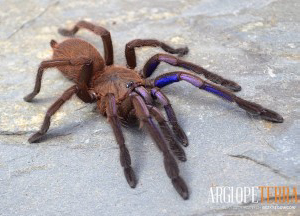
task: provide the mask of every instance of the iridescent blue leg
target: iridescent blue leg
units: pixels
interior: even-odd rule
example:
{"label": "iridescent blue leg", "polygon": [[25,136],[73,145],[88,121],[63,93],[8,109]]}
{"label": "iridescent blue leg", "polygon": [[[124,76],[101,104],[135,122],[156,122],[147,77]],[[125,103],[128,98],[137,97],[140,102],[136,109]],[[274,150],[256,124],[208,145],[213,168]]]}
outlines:
{"label": "iridescent blue leg", "polygon": [[182,67],[182,68],[195,72],[195,73],[204,75],[205,78],[217,84],[221,85],[231,91],[239,91],[241,90],[241,86],[240,86],[236,83],[234,81],[228,80],[203,68],[190,62],[185,61],[168,54],[156,54],[148,60],[143,69],[143,77],[150,77],[151,75],[155,70],[159,64],[160,62],[164,62],[174,66]]}
{"label": "iridescent blue leg", "polygon": [[[152,81],[154,86],[159,88],[163,88],[163,87],[173,83],[178,82],[182,80],[186,81],[198,88],[204,90],[220,97],[225,100],[230,102],[234,102],[240,107],[245,110],[249,113],[253,115],[259,116],[263,119],[274,122],[281,123],[283,122],[283,117],[277,113],[271,110],[265,108],[258,104],[245,100],[222,88],[213,84],[209,83],[194,75],[184,72],[170,72],[172,73],[167,73],[157,77]],[[153,92],[158,91],[154,89]]]}

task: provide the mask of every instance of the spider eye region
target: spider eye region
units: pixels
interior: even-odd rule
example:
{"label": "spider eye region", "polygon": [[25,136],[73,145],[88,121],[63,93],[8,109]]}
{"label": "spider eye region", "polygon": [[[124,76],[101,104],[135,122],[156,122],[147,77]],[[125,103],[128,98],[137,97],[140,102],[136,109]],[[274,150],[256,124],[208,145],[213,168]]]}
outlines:
{"label": "spider eye region", "polygon": [[131,82],[127,83],[126,87],[128,88],[133,87],[131,86],[135,83],[133,81],[129,81]]}

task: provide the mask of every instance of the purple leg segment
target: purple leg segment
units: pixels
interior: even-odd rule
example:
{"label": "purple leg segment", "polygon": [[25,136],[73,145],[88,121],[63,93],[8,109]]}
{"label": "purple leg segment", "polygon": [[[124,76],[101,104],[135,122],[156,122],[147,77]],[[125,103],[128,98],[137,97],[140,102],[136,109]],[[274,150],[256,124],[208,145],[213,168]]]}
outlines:
{"label": "purple leg segment", "polygon": [[227,94],[215,88],[214,87],[207,84],[203,84],[205,85],[201,88],[204,90],[210,92],[223,98],[229,101],[233,102],[233,100],[230,95]]}
{"label": "purple leg segment", "polygon": [[[279,123],[283,123],[283,117],[277,113],[271,110],[265,108],[260,105],[243,99],[238,97],[232,93],[216,85],[208,83],[196,76],[185,72],[173,72],[167,73],[162,75],[155,78],[153,82],[155,86],[161,88],[167,85],[183,80],[188,82],[198,88],[214,94],[230,102],[235,102],[240,107],[245,110],[249,113],[253,115],[259,116],[264,119],[270,121]],[[154,93],[156,97],[163,101],[160,95],[160,94],[155,93],[159,91],[155,90],[152,94]]]}
{"label": "purple leg segment", "polygon": [[177,73],[171,73],[167,75],[159,78],[160,79],[155,79],[154,85],[159,88],[161,88],[165,86],[175,82],[179,82],[180,81],[179,77]]}
{"label": "purple leg segment", "polygon": [[184,72],[171,72],[157,77],[154,81],[154,85],[157,87],[161,88],[172,83],[181,81],[182,80],[186,81],[197,87],[221,97],[229,101],[233,102],[232,95],[232,93],[222,91],[215,87],[207,83],[203,80],[198,77],[188,73]]}
{"label": "purple leg segment", "polygon": [[151,88],[151,95],[158,100],[160,104],[162,104],[165,110],[168,119],[177,138],[183,146],[188,146],[188,141],[187,137],[185,133],[178,123],[175,113],[172,107],[168,98],[157,88],[153,88],[152,90]]}
{"label": "purple leg segment", "polygon": [[[241,90],[241,86],[240,86],[236,83],[234,81],[228,80],[199,66],[194,64],[175,57],[171,55],[165,54],[156,54],[148,60],[143,69],[143,77],[148,77],[152,75],[152,74],[158,66],[160,62],[164,62],[168,64],[186,69],[194,72],[198,74],[202,74],[205,78],[217,84],[221,85],[231,91],[239,91]],[[163,79],[160,84],[163,85]]]}

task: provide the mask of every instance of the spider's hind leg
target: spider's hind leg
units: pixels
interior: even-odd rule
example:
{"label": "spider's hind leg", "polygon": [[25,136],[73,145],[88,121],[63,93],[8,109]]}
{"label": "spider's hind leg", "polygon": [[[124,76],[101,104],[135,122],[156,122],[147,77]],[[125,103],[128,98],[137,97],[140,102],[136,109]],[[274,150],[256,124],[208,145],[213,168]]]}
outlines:
{"label": "spider's hind leg", "polygon": [[[38,71],[36,75],[35,85],[33,91],[22,99],[27,102],[31,102],[36,95],[40,92],[41,87],[42,77],[45,71],[45,69],[58,67],[61,66],[66,66],[70,65],[71,66],[78,65],[82,65],[82,71],[79,78],[79,84],[80,82],[89,83],[87,82],[90,78],[91,74],[91,67],[92,63],[90,59],[79,57],[80,58],[64,59],[54,59],[50,60],[42,61],[38,69]],[[56,46],[55,42],[50,41],[51,46]]]}
{"label": "spider's hind leg", "polygon": [[127,65],[130,69],[134,69],[136,66],[136,59],[135,48],[140,47],[148,46],[155,47],[160,47],[165,51],[171,54],[178,54],[179,57],[183,56],[187,54],[189,50],[188,47],[177,48],[177,49],[174,48],[170,46],[163,42],[153,39],[136,39],[127,43],[125,47],[125,53],[127,64]]}
{"label": "spider's hind leg", "polygon": [[[50,126],[50,121],[52,116],[58,111],[61,106],[75,94],[82,100],[87,103],[92,103],[95,99],[93,94],[89,92],[87,88],[86,83],[89,79],[90,73],[91,75],[91,69],[92,65],[91,63],[87,63],[82,66],[81,71],[77,85],[75,85],[65,91],[61,97],[48,109],[44,118],[44,121],[39,131],[34,134],[30,137],[28,141],[31,143],[36,142],[38,142],[42,137],[48,130]],[[39,83],[40,85],[40,80]]]}
{"label": "spider's hind leg", "polygon": [[112,65],[113,63],[113,47],[110,32],[106,29],[100,26],[92,24],[92,23],[83,20],[78,22],[77,23],[71,30],[70,30],[62,28],[59,28],[58,32],[62,35],[65,36],[72,36],[76,34],[80,28],[83,28],[88,30],[98,35],[102,38],[104,49],[104,56],[106,64],[107,65]]}
{"label": "spider's hind leg", "polygon": [[[34,97],[40,92],[41,86],[41,82],[43,74],[45,69],[60,66],[69,65],[70,63],[70,61],[69,60],[65,60],[53,59],[54,60],[50,60],[42,61],[38,69],[38,71],[36,77],[35,85],[33,90],[31,93],[24,97],[24,100],[27,102],[31,102]],[[52,42],[51,45],[52,47]]]}
{"label": "spider's hind leg", "polygon": [[50,120],[53,115],[57,112],[60,107],[76,93],[78,92],[78,87],[75,85],[65,91],[61,97],[48,109],[45,116],[44,121],[39,131],[34,134],[28,139],[29,143],[33,143],[39,141],[42,137],[48,130],[50,126]]}

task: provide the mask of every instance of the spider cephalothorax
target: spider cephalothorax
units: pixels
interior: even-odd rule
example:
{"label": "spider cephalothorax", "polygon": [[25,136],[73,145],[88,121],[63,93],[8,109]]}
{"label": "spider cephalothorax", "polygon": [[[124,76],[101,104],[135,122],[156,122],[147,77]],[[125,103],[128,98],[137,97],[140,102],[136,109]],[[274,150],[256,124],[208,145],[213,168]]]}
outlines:
{"label": "spider cephalothorax", "polygon": [[[181,161],[186,161],[186,156],[180,144],[187,146],[188,140],[184,132],[179,125],[169,100],[160,89],[169,84],[183,80],[202,90],[207,91],[220,97],[227,101],[236,103],[240,107],[251,114],[273,122],[283,122],[283,118],[278,114],[255,103],[247,101],[236,96],[232,91],[240,91],[241,87],[236,83],[206,70],[201,67],[168,54],[156,54],[148,60],[140,74],[134,70],[136,66],[135,48],[145,46],[161,47],[166,52],[180,56],[188,53],[188,47],[175,49],[158,40],[134,40],[126,44],[125,51],[127,67],[113,65],[113,48],[110,33],[104,28],[85,21],[80,21],[70,30],[62,29],[58,31],[63,35],[72,37],[81,27],[89,30],[102,37],[104,48],[104,60],[94,46],[83,40],[71,38],[59,43],[53,40],[49,43],[53,49],[53,56],[51,60],[43,61],[39,67],[33,92],[26,96],[24,100],[29,102],[39,93],[44,69],[55,67],[62,72],[64,76],[73,81],[75,85],[66,90],[63,94],[48,110],[40,130],[29,138],[29,143],[38,142],[50,127],[50,119],[61,106],[75,94],[83,101],[87,103],[97,102],[97,106],[102,114],[108,118],[120,149],[120,159],[127,181],[133,189],[137,183],[131,164],[130,156],[121,129],[121,122],[130,123],[137,119],[147,129],[163,155],[166,172],[175,188],[183,199],[187,199],[189,195],[188,189],[184,181],[180,176],[178,166],[174,156]],[[181,71],[166,73],[153,79],[147,79],[156,69],[160,62],[164,62],[174,66],[180,67],[204,76],[208,82],[190,73]],[[153,100],[157,101],[164,107],[168,121],[164,118],[159,109],[154,106]]]}

